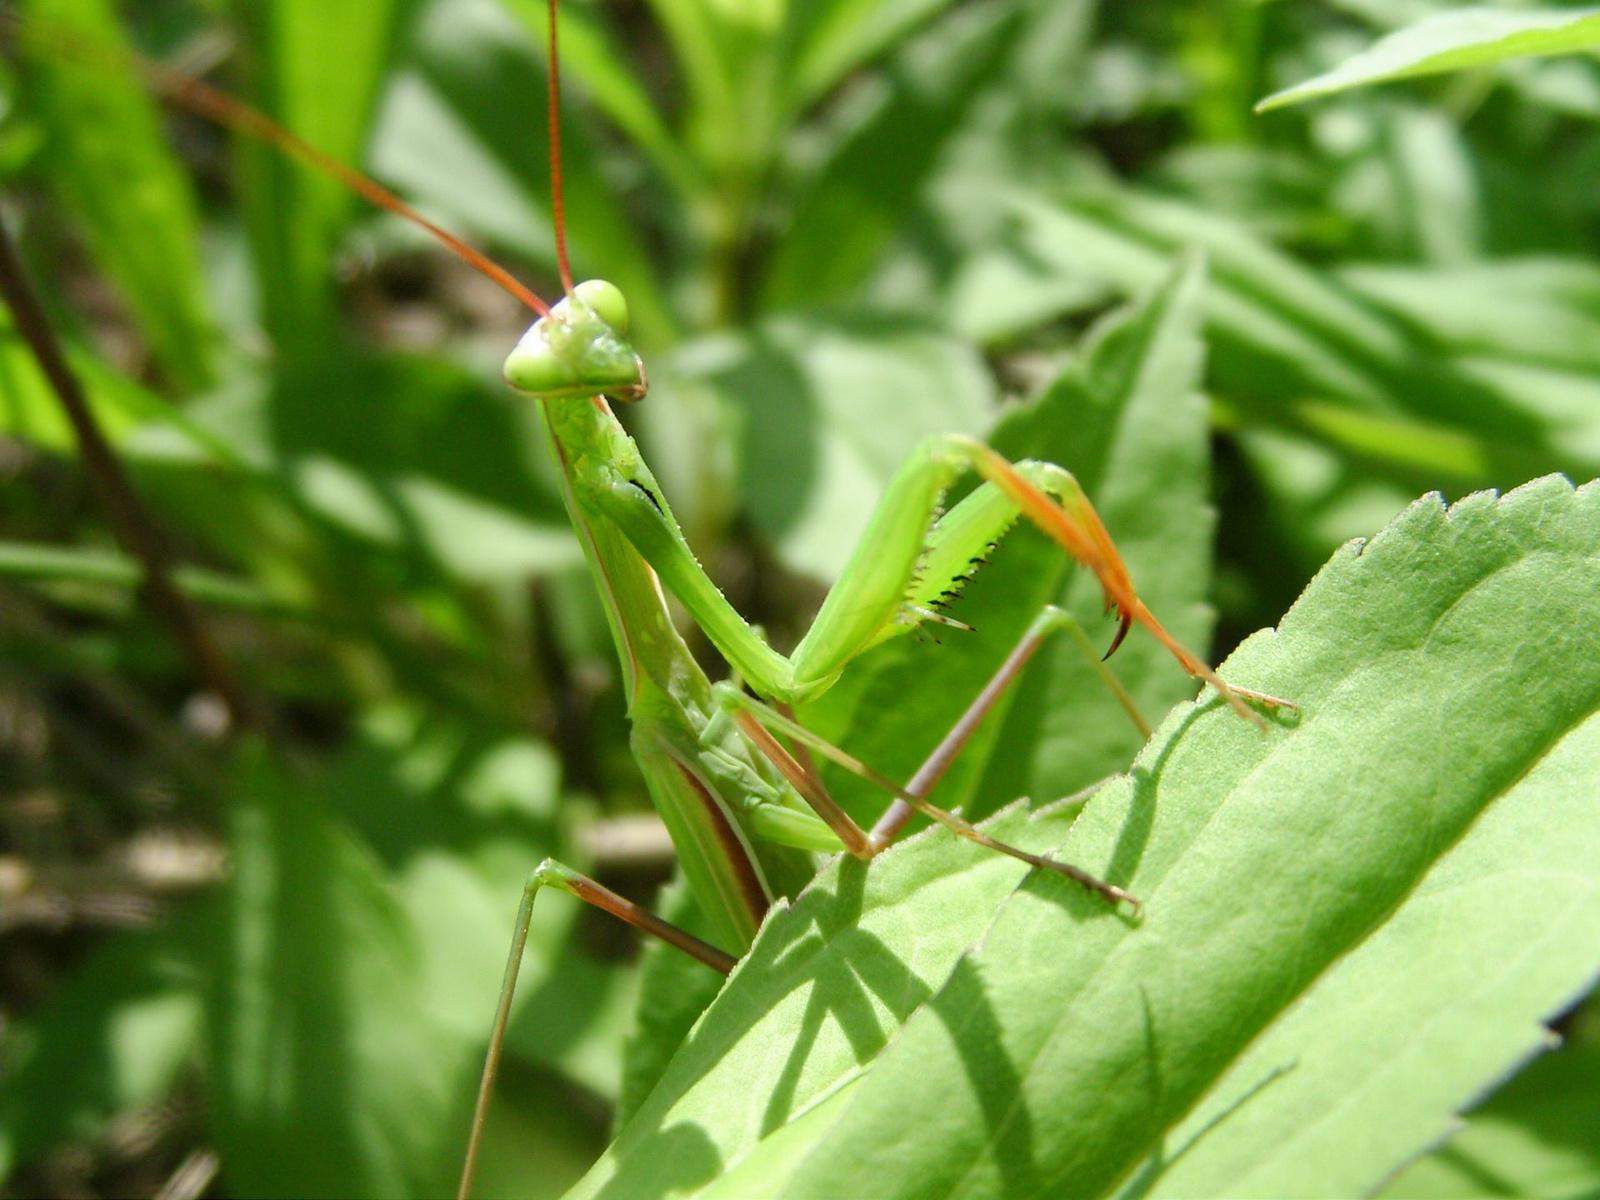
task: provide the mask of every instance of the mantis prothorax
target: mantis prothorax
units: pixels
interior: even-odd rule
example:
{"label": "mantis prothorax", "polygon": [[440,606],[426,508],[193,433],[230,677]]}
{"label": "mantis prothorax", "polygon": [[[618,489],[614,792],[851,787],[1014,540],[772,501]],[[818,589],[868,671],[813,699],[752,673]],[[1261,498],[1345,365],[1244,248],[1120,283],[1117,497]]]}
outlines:
{"label": "mantis prothorax", "polygon": [[[939,599],[1023,515],[1094,574],[1120,621],[1107,658],[1138,623],[1247,720],[1262,723],[1247,701],[1276,707],[1287,702],[1230,685],[1173,638],[1139,598],[1118,551],[1086,495],[1068,470],[1047,462],[1010,462],[982,442],[956,434],[927,438],[890,480],[851,559],[793,653],[782,655],[735,611],[697,561],[638,447],[612,413],[611,403],[643,400],[648,386],[642,361],[628,342],[628,309],[620,290],[605,281],[573,282],[565,247],[558,118],[555,0],[549,0],[551,172],[557,255],[565,296],[549,307],[496,265],[424,219],[393,194],[315,149],[264,116],[197,81],[143,63],[138,67],[159,91],[206,116],[274,144],[351,186],[369,200],[422,226],[540,315],[504,362],[506,382],[537,403],[568,514],[594,577],[620,660],[634,755],[716,944],[689,935],[552,859],[538,865],[526,883],[491,1039],[460,1190],[468,1195],[534,898],[546,886],[566,891],[661,938],[725,973],[748,947],[774,898],[794,893],[814,874],[815,854],[844,850],[863,859],[876,855],[919,810],[963,837],[1081,882],[1113,903],[1138,903],[1121,889],[1072,867],[994,841],[925,798],[975,727],[1045,637],[1071,622],[1062,611],[1047,608],[910,782],[898,786],[803,730],[786,708],[825,693],[855,656],[932,618]],[[863,830],[830,799],[808,757],[812,749],[881,784],[893,799],[873,829]],[[673,624],[662,587],[677,598],[743,682],[712,684]],[[946,513],[939,506],[950,485],[969,470],[984,481]]]}

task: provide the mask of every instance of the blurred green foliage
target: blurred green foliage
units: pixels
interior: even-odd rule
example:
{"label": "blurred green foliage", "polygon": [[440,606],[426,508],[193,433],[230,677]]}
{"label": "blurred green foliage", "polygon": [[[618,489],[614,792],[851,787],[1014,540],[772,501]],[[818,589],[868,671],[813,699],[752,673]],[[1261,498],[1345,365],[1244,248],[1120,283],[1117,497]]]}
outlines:
{"label": "blurred green foliage", "polygon": [[[328,152],[359,165],[554,292],[540,0],[150,0],[115,20],[102,0],[29,0],[33,28],[76,31],[4,65],[4,206],[103,424],[184,563],[222,646],[274,719],[271,735],[221,736],[98,511],[58,408],[8,321],[0,358],[0,1171],[13,1195],[152,1192],[180,1167],[219,1171],[211,1194],[423,1195],[451,1186],[522,876],[545,853],[599,866],[646,900],[667,868],[611,863],[603,823],[648,807],[630,756],[607,633],[528,410],[495,377],[527,314],[403,226],[268,150],[162,109],[118,63],[118,43],[217,79]],[[1600,76],[1588,59],[1519,60],[1256,116],[1253,104],[1444,5],[1357,0],[814,0],[562,0],[567,216],[575,269],[625,289],[654,390],[628,417],[700,556],[744,614],[790,644],[842,564],[883,481],[922,434],[964,430],[1079,472],[1157,614],[1185,641],[1221,652],[1280,616],[1341,542],[1378,531],[1420,493],[1510,489],[1549,472],[1600,477]],[[559,1195],[606,1147],[613,1111],[635,1112],[717,980],[653,952],[640,964],[586,914],[555,901],[538,909],[480,1194]],[[1025,529],[976,578],[955,613],[979,633],[887,645],[804,717],[891,775],[905,774],[1043,602],[1096,618],[1098,594]],[[1140,740],[1071,649],[1051,648],[960,765],[943,796],[982,816],[1020,795],[1052,801],[1129,764]],[[1583,1012],[1577,1041],[1498,1096],[1456,1145],[1392,1183],[1394,1194],[1576,1194],[1600,1186],[1600,1165],[1571,1111],[1600,1092]],[[1136,635],[1114,662],[1152,718],[1193,692],[1169,658]],[[829,776],[858,813],[882,801]],[[966,912],[952,955],[988,927]]]}

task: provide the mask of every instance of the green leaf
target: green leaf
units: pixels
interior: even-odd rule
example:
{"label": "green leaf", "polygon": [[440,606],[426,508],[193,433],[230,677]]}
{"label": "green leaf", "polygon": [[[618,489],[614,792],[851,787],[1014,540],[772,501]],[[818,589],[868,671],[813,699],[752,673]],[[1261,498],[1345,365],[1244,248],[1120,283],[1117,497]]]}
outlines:
{"label": "green leaf", "polygon": [[[1102,1196],[1122,1183],[1132,1195],[1353,1195],[1370,1188],[1449,1126],[1451,1114],[1544,1043],[1540,1020],[1587,987],[1600,963],[1600,859],[1590,838],[1600,760],[1600,670],[1594,620],[1600,601],[1600,490],[1547,479],[1500,499],[1484,493],[1447,510],[1434,499],[1422,500],[1370,543],[1348,547],[1328,565],[1275,632],[1253,637],[1226,666],[1233,677],[1297,699],[1301,722],[1263,738],[1214,703],[1174,714],[1125,780],[1096,798],[1062,853],[1127,885],[1147,902],[1142,925],[1092,920],[1094,905],[1051,879],[1033,879],[1000,915],[959,988],[952,984],[912,1021],[828,1133],[781,1191],[897,1194]],[[898,1147],[890,1178],[869,1174],[889,1144]],[[908,1125],[920,1130],[914,1146],[897,1138]]]}
{"label": "green leaf", "polygon": [[[690,1193],[868,1064],[913,1010],[937,990],[962,953],[981,935],[993,909],[1024,877],[1023,864],[960,841],[936,828],[892,849],[869,865],[843,856],[826,868],[793,906],[776,907],[722,994],[742,997],[730,1005],[719,999],[695,1027],[656,1089],[572,1197],[603,1195],[607,1200]],[[1069,804],[1032,817],[1018,805],[985,826],[991,834],[1044,853],[1064,837],[1079,809]]]}
{"label": "green leaf", "polygon": [[688,101],[684,118],[685,140],[706,173],[719,179],[720,186],[735,190],[769,166],[782,132],[782,97],[786,91],[775,54],[789,5],[781,0],[732,0],[728,3],[707,4],[700,0],[652,0],[651,7],[672,49]]}
{"label": "green leaf", "polygon": [[[491,390],[477,377],[442,359],[374,357],[347,346],[344,353],[279,369],[273,393],[219,396],[194,412],[223,431],[238,456],[269,467],[268,482],[336,529],[396,553],[404,561],[427,564],[451,578],[522,579],[531,571],[549,571],[573,564],[578,555],[538,433],[536,412],[501,388]],[[225,528],[218,530],[218,544],[232,543]]]}
{"label": "green leaf", "polygon": [[[1102,321],[1091,334],[1080,370],[1063,375],[1051,390],[1064,393],[1053,406],[1015,414],[994,432],[993,443],[1011,457],[1045,457],[1073,469],[1116,540],[1141,596],[1176,639],[1207,657],[1214,619],[1208,600],[1216,521],[1210,501],[1209,418],[1201,387],[1207,357],[1200,325],[1209,282],[1203,258],[1192,254],[1181,259],[1159,286],[1129,309]],[[1124,767],[1144,741],[1077,647],[1064,639],[1042,651],[1016,690],[977,793],[987,807],[1021,794],[1045,800],[1081,789]],[[1109,663],[1147,720],[1155,724],[1172,705],[1195,694],[1197,685],[1154,638],[1131,635]],[[1067,608],[1103,645],[1109,628],[1100,584],[1050,544],[1031,574],[1052,586],[1046,598]]]}
{"label": "green leaf", "polygon": [[797,114],[839,83],[847,75],[948,7],[951,0],[828,0],[818,3],[791,6],[787,50],[791,109]]}
{"label": "green leaf", "polygon": [[[662,942],[651,940],[646,943],[642,958],[640,995],[634,1025],[624,1051],[624,1073],[614,1121],[615,1129],[623,1129],[654,1090],[678,1049],[683,1045],[692,1026],[723,986],[723,978],[697,961]],[[695,905],[681,874],[662,892],[655,909],[676,925],[709,940],[714,934]]]}
{"label": "green leaf", "polygon": [[902,234],[941,149],[969,116],[972,97],[992,76],[1022,25],[1015,4],[991,3],[957,12],[893,60],[886,72],[887,86],[874,111],[806,186],[765,277],[762,303],[771,311],[840,302],[875,265],[892,239]]}
{"label": "green leaf", "polygon": [[[246,31],[253,51],[251,79],[253,102],[300,138],[337,161],[360,167],[379,92],[395,47],[407,0],[268,0],[264,3],[235,3],[235,15]],[[240,141],[241,198],[262,291],[263,321],[286,353],[324,345],[334,325],[333,253],[348,221],[359,210],[357,198],[343,184],[286,157],[279,149],[247,137]]]}
{"label": "green leaf", "polygon": [[1600,1194],[1600,1112],[1593,1101],[1600,1084],[1600,1047],[1582,1044],[1563,1048],[1536,1062],[1468,1117],[1467,1125],[1443,1147],[1409,1167],[1379,1193],[1386,1200],[1456,1200],[1490,1196],[1579,1197]]}
{"label": "green leaf", "polygon": [[1401,264],[1361,265],[1343,268],[1338,276],[1363,295],[1396,314],[1432,341],[1456,354],[1540,364],[1590,374],[1600,371],[1600,270],[1585,260],[1544,257],[1504,258],[1454,267],[1421,269]]}
{"label": "green leaf", "polygon": [[1330,71],[1267,97],[1257,105],[1258,112],[1282,107],[1361,86],[1419,76],[1495,64],[1509,59],[1586,52],[1600,47],[1600,9],[1539,10],[1486,8],[1455,8],[1387,36]]}
{"label": "green leaf", "polygon": [[[142,564],[129,556],[108,551],[0,541],[0,578],[45,583],[97,584],[131,592],[142,585],[145,575]],[[279,600],[250,582],[203,569],[177,568],[173,577],[181,591],[199,603],[243,611],[280,615],[294,614],[299,606]]]}
{"label": "green leaf", "polygon": [[[210,465],[233,471],[249,470],[246,462],[224,441],[195,420],[189,406],[180,406],[123,375],[70,339],[64,339],[69,365],[84,390],[93,417],[114,448],[131,458],[151,457],[193,459],[200,455],[210,460]],[[0,310],[0,430],[40,449],[64,455],[76,454],[77,440],[56,393],[43,374],[31,348],[21,339],[9,310]]]}
{"label": "green leaf", "polygon": [[[42,449],[68,454],[76,452],[76,437],[55,392],[41,370],[32,351],[20,337],[9,310],[0,311],[0,430]],[[106,438],[119,447],[147,413],[144,399],[154,406],[166,407],[142,389],[111,374],[94,360],[69,350],[69,363],[82,381],[91,411]]]}
{"label": "green leaf", "polygon": [[[430,4],[418,24],[416,65],[400,77],[388,96],[373,142],[373,168],[458,232],[470,231],[547,268],[554,279],[555,247],[551,217],[545,73],[528,40],[534,35],[542,45],[546,7],[529,2],[513,6],[525,29],[494,4],[481,1]],[[645,251],[620,204],[617,187],[599,172],[583,107],[574,114],[571,95],[562,132],[564,180],[570,251],[577,276],[599,275],[616,283],[628,296],[632,323],[646,343],[670,340],[674,319]]]}
{"label": "green leaf", "polygon": [[[627,133],[678,191],[685,202],[692,201],[701,185],[696,167],[668,127],[653,98],[602,20],[591,9],[570,3],[561,5],[558,14],[562,78],[580,78],[607,116]],[[548,5],[540,0],[506,0],[506,8],[522,22],[532,39],[542,45],[547,37]]]}
{"label": "green leaf", "polygon": [[1077,189],[1059,201],[1028,193],[1015,193],[1010,204],[1022,252],[1063,273],[1111,283],[1125,292],[1152,287],[1167,271],[1173,254],[1189,246],[1205,251],[1213,284],[1205,298],[1213,367],[1231,393],[1281,404],[1286,394],[1334,395],[1359,408],[1382,411],[1398,405],[1385,379],[1403,368],[1408,348],[1402,330],[1326,275],[1275,249],[1226,216],[1128,189]]}
{"label": "green leaf", "polygon": [[[398,708],[381,708],[369,714],[356,745],[341,759],[325,787],[332,804],[392,871],[391,884],[408,915],[422,957],[417,986],[432,1020],[451,1029],[473,1048],[466,1066],[475,1071],[480,1062],[518,904],[529,870],[545,854],[583,863],[582,855],[561,836],[560,766],[548,747],[527,738],[503,736],[480,724]],[[614,1038],[631,1000],[628,971],[571,952],[570,934],[582,907],[557,901],[535,907],[508,1042],[526,1060],[555,1068],[602,1096],[616,1094],[621,1069]]]}
{"label": "green leaf", "polygon": [[1417,257],[1425,261],[1447,264],[1465,263],[1482,255],[1484,220],[1482,186],[1469,143],[1458,121],[1442,112],[1417,105],[1396,105],[1384,114],[1378,125],[1385,152],[1385,185],[1368,202],[1374,210],[1371,219],[1400,257]]}
{"label": "green leaf", "polygon": [[[1077,191],[1058,203],[1019,193],[1014,202],[1022,246],[1042,264],[1128,291],[1149,287],[1164,274],[1172,254],[1189,245],[1205,251],[1214,283],[1205,296],[1211,380],[1250,425],[1310,432],[1369,471],[1386,472],[1415,488],[1448,480],[1468,486],[1508,486],[1554,466],[1586,478],[1600,471],[1600,435],[1591,406],[1583,413],[1565,397],[1546,400],[1535,383],[1506,388],[1502,378],[1484,379],[1470,363],[1432,353],[1428,342],[1328,273],[1304,264],[1262,241],[1227,217],[1126,189]],[[1568,420],[1581,426],[1570,435],[1560,428]]]}
{"label": "green leaf", "polygon": [[[39,59],[34,70],[39,110],[48,134],[46,163],[52,188],[90,244],[97,260],[123,297],[157,361],[179,388],[191,390],[210,380],[215,339],[200,269],[195,201],[188,182],[162,138],[160,111],[144,86],[120,65],[124,43],[110,6],[102,0],[41,0],[29,6],[28,16],[40,24],[28,34],[38,42]],[[72,47],[79,47],[88,61],[71,61]],[[67,46],[52,46],[52,38],[61,38]]]}
{"label": "green leaf", "polygon": [[[1547,1042],[1542,1020],[1589,986],[1600,966],[1600,720],[1600,484],[1580,490],[1551,477],[1503,497],[1480,493],[1447,510],[1435,497],[1418,502],[1373,540],[1337,553],[1276,630],[1252,637],[1224,667],[1230,678],[1295,698],[1302,710],[1263,736],[1214,700],[1176,709],[1126,776],[1094,797],[1058,854],[1128,887],[1145,901],[1142,921],[1118,920],[1103,903],[1057,877],[1034,875],[1003,905],[978,946],[920,1006],[862,1079],[858,1057],[817,1063],[809,1028],[846,1038],[860,1029],[850,1006],[864,977],[902,977],[902,961],[969,903],[993,910],[993,895],[956,898],[973,872],[948,881],[950,903],[901,911],[867,964],[823,961],[798,978],[778,978],[762,947],[796,916],[779,917],[696,1030],[721,1042],[687,1048],[673,1068],[704,1076],[707,1058],[773,1057],[666,1123],[618,1142],[624,1169],[693,1135],[694,1145],[650,1194],[684,1194],[741,1163],[736,1153],[818,1100],[820,1107],[720,1187],[736,1195],[1035,1196],[1353,1195],[1370,1189],[1449,1128],[1455,1113]],[[919,856],[905,853],[865,868],[868,892]],[[791,914],[836,898],[841,885],[825,874],[821,895],[805,892]],[[841,999],[815,1015],[793,999],[799,992]],[[727,1023],[759,1029],[747,1045]]]}
{"label": "green leaf", "polygon": [[404,1196],[442,1192],[452,1175],[470,1096],[469,1065],[475,1045],[433,1014],[418,934],[372,853],[314,805],[305,780],[286,777],[259,752],[250,752],[236,784],[232,873],[211,950],[212,985],[207,998],[214,1111],[213,1130],[234,1190],[244,1195]]}
{"label": "green leaf", "polygon": [[116,1115],[160,1103],[199,1049],[202,1027],[199,982],[181,953],[192,927],[126,935],[102,945],[51,998],[46,1008],[7,1035],[5,1088],[0,1093],[0,1177],[10,1175],[10,1161],[38,1159],[68,1142],[99,1138]]}

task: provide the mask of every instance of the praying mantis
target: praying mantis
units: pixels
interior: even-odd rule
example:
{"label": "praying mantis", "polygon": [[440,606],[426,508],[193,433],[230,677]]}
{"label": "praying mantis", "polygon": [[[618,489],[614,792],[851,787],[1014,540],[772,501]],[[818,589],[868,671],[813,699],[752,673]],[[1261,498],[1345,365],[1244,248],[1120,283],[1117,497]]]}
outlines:
{"label": "praying mantis", "polygon": [[[926,439],[891,479],[853,555],[793,653],[781,655],[733,609],[695,558],[652,473],[607,401],[638,402],[647,394],[646,369],[629,344],[627,303],[616,287],[598,279],[575,284],[567,261],[561,190],[556,0],[549,0],[549,85],[552,197],[563,300],[541,313],[503,364],[506,383],[539,404],[545,436],[558,466],[564,503],[600,593],[623,672],[633,754],[674,845],[681,867],[721,946],[703,943],[550,858],[537,866],[526,884],[496,1016],[459,1192],[469,1197],[486,1113],[535,897],[545,887],[568,891],[725,972],[735,963],[722,947],[746,950],[770,902],[810,870],[795,854],[843,851],[867,859],[884,849],[918,810],[964,837],[1076,880],[1113,903],[1138,902],[1125,891],[1073,867],[996,842],[924,798],[975,727],[1043,638],[1069,620],[1058,609],[1046,608],[965,714],[905,788],[880,780],[894,799],[873,829],[864,831],[831,800],[802,749],[792,754],[774,738],[774,731],[868,776],[871,770],[801,729],[781,708],[823,694],[862,651],[940,616],[933,608],[1021,515],[1094,573],[1120,623],[1107,658],[1136,622],[1158,639],[1189,674],[1210,684],[1242,717],[1260,722],[1245,700],[1278,707],[1285,701],[1228,684],[1170,635],[1139,598],[1115,545],[1072,474],[1049,462],[1012,463],[970,436],[948,435]],[[662,586],[682,603],[745,686],[710,682],[673,627]],[[946,513],[938,508],[949,486],[969,471],[985,482]]]}
{"label": "praying mantis", "polygon": [[[917,811],[968,839],[1073,879],[1116,904],[1137,904],[1133,896],[1076,868],[993,841],[957,815],[932,805],[926,796],[975,727],[1041,642],[1067,622],[1058,610],[1045,609],[959,722],[933,748],[922,770],[903,785],[880,779],[891,801],[872,829],[862,829],[829,798],[809,757],[816,752],[871,777],[870,769],[798,727],[785,707],[819,697],[865,650],[942,618],[938,603],[1019,517],[1028,519],[1094,574],[1119,619],[1112,652],[1136,623],[1168,648],[1186,672],[1210,685],[1244,718],[1260,722],[1249,705],[1286,703],[1227,683],[1169,634],[1140,598],[1108,532],[1071,473],[1051,463],[1010,462],[980,441],[959,434],[924,441],[888,483],[858,547],[797,647],[783,655],[736,612],[696,560],[639,448],[616,418],[612,405],[642,402],[649,391],[644,365],[628,340],[628,309],[620,290],[602,281],[575,282],[567,260],[561,188],[555,0],[550,0],[550,153],[557,254],[564,297],[548,306],[495,265],[424,219],[397,198],[266,119],[193,81],[158,80],[183,103],[311,162],[374,202],[422,225],[539,315],[503,365],[507,382],[536,405],[569,518],[594,579],[621,667],[633,755],[710,929],[710,941],[689,935],[553,859],[537,865],[524,888],[459,1189],[468,1196],[533,904],[546,887],[566,892],[632,923],[725,973],[747,949],[774,898],[792,895],[813,875],[817,855],[844,851],[866,860],[884,849]],[[686,645],[666,605],[670,592],[731,666],[739,682],[713,683]],[[939,511],[946,490],[968,472],[983,482],[949,511]]]}

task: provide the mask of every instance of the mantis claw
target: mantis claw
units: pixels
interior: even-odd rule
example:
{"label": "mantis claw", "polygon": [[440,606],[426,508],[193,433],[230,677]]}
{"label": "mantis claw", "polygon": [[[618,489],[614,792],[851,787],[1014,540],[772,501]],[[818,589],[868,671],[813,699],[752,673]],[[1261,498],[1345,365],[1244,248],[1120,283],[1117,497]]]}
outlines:
{"label": "mantis claw", "polygon": [[1130,630],[1133,618],[1124,610],[1119,612],[1119,628],[1109,647],[1103,656],[1101,661],[1106,661],[1115,653],[1122,643]]}

